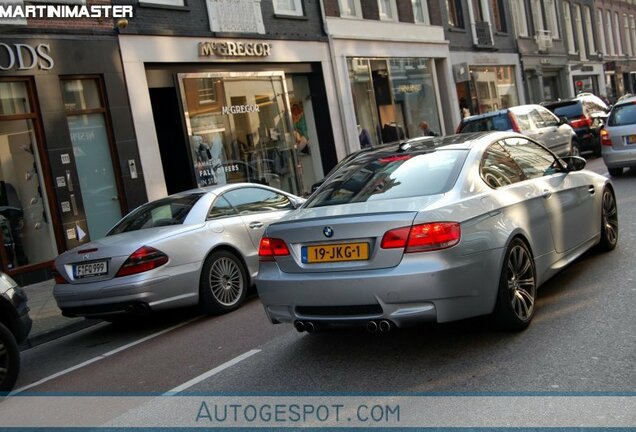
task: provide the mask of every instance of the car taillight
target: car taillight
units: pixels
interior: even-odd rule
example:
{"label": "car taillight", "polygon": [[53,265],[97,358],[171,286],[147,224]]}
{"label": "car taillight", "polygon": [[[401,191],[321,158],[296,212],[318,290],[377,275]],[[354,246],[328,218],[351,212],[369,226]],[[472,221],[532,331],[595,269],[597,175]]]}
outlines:
{"label": "car taillight", "polygon": [[515,116],[512,112],[508,112],[508,116],[511,124],[512,126],[512,130],[518,133],[521,133],[521,130]]}
{"label": "car taillight", "polygon": [[571,127],[575,128],[588,127],[592,125],[592,121],[591,118],[584,115],[582,115],[578,118],[570,121],[570,123]]}
{"label": "car taillight", "polygon": [[135,251],[134,253],[129,256],[117,273],[115,277],[120,277],[145,272],[159,267],[167,263],[169,260],[168,256],[164,253],[154,248],[147,246],[143,246]]}
{"label": "car taillight", "polygon": [[382,249],[401,248],[405,248],[405,253],[421,252],[445,249],[453,246],[460,242],[461,234],[460,223],[451,222],[437,222],[415,225],[408,227],[403,227],[387,231],[384,235],[381,244]]}
{"label": "car taillight", "polygon": [[282,239],[263,237],[260,242],[259,247],[259,261],[273,261],[275,256],[285,256],[290,255],[289,249],[286,244]]}
{"label": "car taillight", "polygon": [[612,145],[611,138],[608,131],[604,129],[603,128],[600,132],[601,145],[611,147]]}
{"label": "car taillight", "polygon": [[68,284],[68,281],[54,268],[52,268],[52,275],[53,273],[55,283],[59,285],[60,284]]}

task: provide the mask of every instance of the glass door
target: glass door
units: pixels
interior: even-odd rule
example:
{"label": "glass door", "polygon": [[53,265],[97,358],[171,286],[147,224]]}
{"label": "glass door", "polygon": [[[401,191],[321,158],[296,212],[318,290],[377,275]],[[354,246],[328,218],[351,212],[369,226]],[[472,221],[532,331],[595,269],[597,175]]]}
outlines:
{"label": "glass door", "polygon": [[195,177],[198,185],[202,186],[244,181],[265,184],[297,194],[303,189],[300,174],[284,72],[256,72],[251,73],[199,73],[178,75]]}

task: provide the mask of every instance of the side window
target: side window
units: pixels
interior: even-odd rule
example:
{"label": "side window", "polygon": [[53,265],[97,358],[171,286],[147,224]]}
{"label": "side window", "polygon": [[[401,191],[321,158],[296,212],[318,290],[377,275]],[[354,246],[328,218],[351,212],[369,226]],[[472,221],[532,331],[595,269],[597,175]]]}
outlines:
{"label": "side window", "polygon": [[525,114],[514,114],[519,127],[522,131],[530,130],[532,126],[531,125],[528,114],[524,113]]}
{"label": "side window", "polygon": [[244,187],[246,188],[235,189],[227,192],[223,195],[232,206],[241,214],[286,210],[294,208],[292,202],[284,195],[265,189],[253,187]]}
{"label": "side window", "polygon": [[480,167],[480,174],[483,180],[491,187],[496,189],[500,187],[519,182],[525,179],[523,172],[511,157],[505,148],[497,142],[486,150],[483,156]]}
{"label": "side window", "polygon": [[558,120],[549,110],[545,109],[540,109],[542,110],[538,110],[541,116],[545,123],[545,126],[558,126],[559,123]]}
{"label": "side window", "polygon": [[509,138],[504,141],[504,146],[510,155],[522,170],[526,178],[531,179],[553,174],[559,171],[555,156],[543,147],[525,138]]}
{"label": "side window", "polygon": [[533,109],[529,112],[529,116],[533,122],[536,128],[542,128],[547,126],[543,118],[537,109]]}
{"label": "side window", "polygon": [[208,214],[206,219],[208,220],[236,215],[237,213],[236,211],[225,198],[221,196],[216,199],[211,208]]}

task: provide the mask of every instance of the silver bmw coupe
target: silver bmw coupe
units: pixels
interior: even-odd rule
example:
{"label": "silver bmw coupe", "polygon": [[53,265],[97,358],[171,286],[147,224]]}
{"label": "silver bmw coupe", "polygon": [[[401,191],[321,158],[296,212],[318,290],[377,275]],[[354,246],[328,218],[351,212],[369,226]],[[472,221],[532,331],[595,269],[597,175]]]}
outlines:
{"label": "silver bmw coupe", "polygon": [[537,142],[517,133],[491,132],[452,136],[400,144],[360,153],[330,176],[303,206],[267,228],[259,248],[260,265],[256,285],[267,314],[273,323],[293,322],[299,332],[329,325],[364,325],[371,331],[385,331],[419,321],[446,322],[490,313],[501,327],[516,331],[526,328],[534,316],[537,287],[595,245],[606,251],[616,248],[618,237],[617,205],[611,180],[584,169],[586,160],[575,156],[559,158]]}
{"label": "silver bmw coupe", "polygon": [[241,305],[258,269],[257,248],[265,227],[300,205],[304,199],[270,187],[249,183],[237,183],[192,190],[147,203],[134,210],[117,223],[104,238],[85,244],[64,253],[55,260],[56,281],[54,296],[63,314],[69,316],[99,317],[113,321],[136,313],[199,304],[207,313],[223,313],[236,309]]}

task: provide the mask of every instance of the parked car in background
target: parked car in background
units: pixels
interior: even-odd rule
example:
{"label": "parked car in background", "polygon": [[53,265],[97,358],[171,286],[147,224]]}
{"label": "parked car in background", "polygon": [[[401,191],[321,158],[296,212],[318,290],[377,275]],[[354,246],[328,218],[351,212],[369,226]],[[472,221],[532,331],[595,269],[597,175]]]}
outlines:
{"label": "parked car in background", "polygon": [[54,296],[64,316],[99,317],[113,321],[138,313],[198,304],[208,313],[224,313],[238,308],[242,303],[258,269],[257,250],[262,233],[267,226],[301,204],[304,199],[267,186],[250,183],[237,183],[192,190],[172,195],[143,205],[131,212],[116,224],[105,237],[77,247],[62,254],[55,261],[55,279]]}
{"label": "parked car in background", "polygon": [[269,226],[259,244],[260,266],[255,284],[271,323],[293,323],[298,331],[312,331],[320,326],[343,325],[366,326],[369,331],[386,331],[420,321],[445,322],[489,314],[504,328],[520,331],[528,326],[535,312],[536,288],[594,245],[609,251],[617,245],[618,224],[616,201],[610,179],[584,169],[585,160],[575,156],[561,158],[526,136],[505,131],[448,136],[413,145],[386,147],[356,156],[329,177],[301,208]]}
{"label": "parked car in background", "polygon": [[587,95],[583,94],[572,100],[552,102],[547,102],[542,105],[551,111],[557,116],[561,118],[566,118],[576,134],[576,141],[575,145],[578,146],[579,152],[590,151],[597,156],[601,156],[600,131],[607,117],[608,108],[601,99],[593,95]]}
{"label": "parked car in background", "polygon": [[574,142],[577,135],[564,119],[560,119],[547,109],[539,105],[521,105],[502,110],[468,117],[463,119],[457,129],[457,133],[464,133],[488,131],[512,131],[521,133],[539,142],[559,156],[578,155],[578,149]]}
{"label": "parked car in background", "polygon": [[13,279],[0,271],[0,392],[8,392],[13,388],[18,376],[20,365],[20,356],[18,344],[26,339],[31,329],[32,323],[30,319],[26,293]]}
{"label": "parked car in background", "polygon": [[636,167],[636,97],[631,97],[616,103],[610,112],[606,124],[600,133],[602,148],[602,155],[605,163],[611,176],[621,176],[625,167]]}

